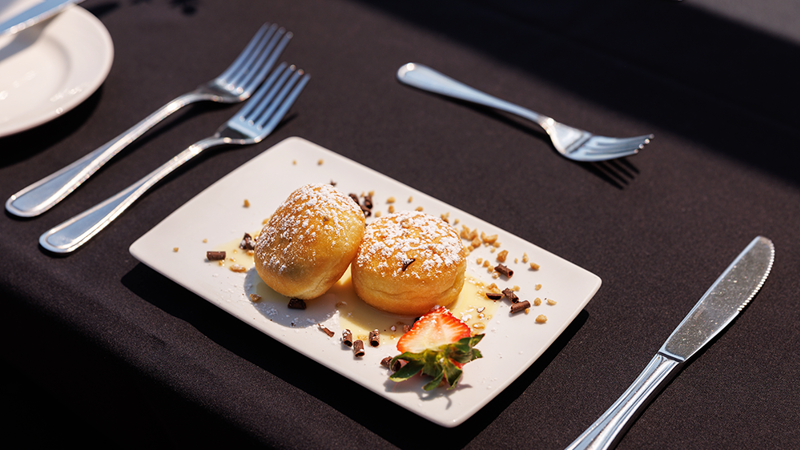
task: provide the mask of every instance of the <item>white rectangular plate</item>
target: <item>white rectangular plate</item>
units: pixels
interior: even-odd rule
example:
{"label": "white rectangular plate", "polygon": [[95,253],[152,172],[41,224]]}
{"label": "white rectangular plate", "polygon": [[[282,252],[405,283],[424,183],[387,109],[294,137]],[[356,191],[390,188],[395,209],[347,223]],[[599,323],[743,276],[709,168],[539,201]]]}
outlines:
{"label": "white rectangular plate", "polygon": [[[138,260],[243,321],[293,349],[395,403],[445,428],[459,425],[490,401],[527,369],[552,344],[590,300],[602,284],[599,277],[501,229],[308,141],[294,137],[285,140],[259,155],[200,193],[135,242],[129,250]],[[262,222],[297,188],[310,183],[328,183],[333,180],[344,194],[373,192],[374,210],[387,215],[388,197],[394,197],[396,210],[422,208],[431,215],[449,214],[451,223],[459,219],[458,230],[462,225],[499,236],[500,250],[509,250],[507,265],[516,272],[510,280],[494,279],[476,263],[477,258],[489,259],[494,265],[496,256],[485,245],[478,248],[469,255],[468,274],[489,284],[495,281],[500,288],[518,285],[521,300],[554,299],[557,304],[532,307],[529,314],[521,312],[511,316],[509,303],[505,300],[491,320],[479,345],[483,357],[468,364],[458,388],[450,390],[441,387],[431,392],[422,391],[422,377],[398,384],[388,380],[388,370],[379,365],[381,358],[398,354],[393,345],[367,349],[364,358],[355,358],[352,351],[341,344],[337,315],[333,310],[321,312],[318,304],[303,311],[285,308],[288,298],[275,298],[253,303],[246,294],[257,274],[253,268],[246,273],[235,273],[205,259],[206,251],[241,238],[243,233],[260,230]],[[524,252],[541,267],[535,271],[521,261]],[[331,339],[317,328],[318,321],[338,333]],[[546,315],[547,323],[537,325],[535,318],[540,314]],[[251,206],[243,207],[246,198]]]}

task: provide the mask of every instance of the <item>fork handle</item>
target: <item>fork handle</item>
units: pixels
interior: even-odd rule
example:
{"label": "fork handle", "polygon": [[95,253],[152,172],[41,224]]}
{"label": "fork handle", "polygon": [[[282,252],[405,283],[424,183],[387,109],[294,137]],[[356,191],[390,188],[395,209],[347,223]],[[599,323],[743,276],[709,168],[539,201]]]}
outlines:
{"label": "fork handle", "polygon": [[196,91],[182,95],[169,102],[126,131],[107,143],[69,165],[50,175],[32,184],[13,195],[6,201],[6,210],[10,213],[20,217],[35,217],[47,211],[61,201],[95,173],[113,157],[139,137],[172,114],[187,105],[206,99]]}
{"label": "fork handle", "polygon": [[40,236],[39,243],[45,249],[55,253],[70,253],[88,241],[112,222],[148,190],[173,171],[206,149],[227,143],[228,139],[214,136],[204,139],[192,145],[158,168],[127,188],[97,205],[51,229]]}
{"label": "fork handle", "polygon": [[429,67],[416,63],[409,63],[401,66],[397,73],[398,80],[403,83],[423,90],[462,100],[485,106],[517,115],[530,120],[544,127],[548,117],[501,99],[494,97],[451,78]]}
{"label": "fork handle", "polygon": [[565,450],[594,450],[607,449],[617,444],[634,420],[660,391],[675,375],[680,362],[659,353],[653,357],[648,365],[632,384],[615,403],[580,436]]}

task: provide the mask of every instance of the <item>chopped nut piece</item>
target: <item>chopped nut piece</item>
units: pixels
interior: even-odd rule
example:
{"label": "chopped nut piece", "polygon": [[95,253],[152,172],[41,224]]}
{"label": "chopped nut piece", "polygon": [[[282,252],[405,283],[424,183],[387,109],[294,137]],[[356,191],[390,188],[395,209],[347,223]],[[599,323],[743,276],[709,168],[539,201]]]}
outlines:
{"label": "chopped nut piece", "polygon": [[414,202],[413,201],[413,197],[411,196],[410,195],[408,199],[408,203]]}
{"label": "chopped nut piece", "polygon": [[386,200],[387,204],[391,204],[395,202],[396,201],[394,197],[390,197]]}
{"label": "chopped nut piece", "polygon": [[229,268],[230,271],[238,273],[243,273],[247,272],[247,268],[238,264],[232,264]]}
{"label": "chopped nut piece", "polygon": [[496,260],[500,262],[505,262],[508,254],[508,251],[506,250],[502,250],[504,251],[499,252],[496,257]]}
{"label": "chopped nut piece", "polygon": [[544,315],[540,315],[535,318],[536,323],[546,323],[547,319],[548,318]]}
{"label": "chopped nut piece", "polygon": [[512,288],[513,291],[520,291],[521,289],[518,285],[514,285]]}
{"label": "chopped nut piece", "polygon": [[490,253],[494,253],[496,250],[496,248],[491,248],[490,251]]}
{"label": "chopped nut piece", "polygon": [[554,305],[558,303],[554,300],[550,299],[546,299],[547,304],[550,305]]}
{"label": "chopped nut piece", "polygon": [[519,259],[518,258],[514,258],[514,262],[517,263],[519,262]]}
{"label": "chopped nut piece", "polygon": [[485,243],[490,244],[494,244],[497,240],[498,239],[498,235],[497,234],[491,235],[485,235],[485,233],[481,232],[481,236],[480,234],[481,240]]}
{"label": "chopped nut piece", "polygon": [[486,287],[489,289],[495,291],[499,291],[499,287],[494,283],[492,283]]}
{"label": "chopped nut piece", "polygon": [[528,263],[529,259],[527,253],[523,253],[522,262],[524,263]]}
{"label": "chopped nut piece", "polygon": [[246,208],[250,207],[250,203],[248,199],[244,199],[243,206]]}
{"label": "chopped nut piece", "polygon": [[203,243],[207,243],[208,241],[208,239],[203,239],[202,241]]}
{"label": "chopped nut piece", "polygon": [[482,258],[477,258],[476,263],[478,264],[482,264],[483,260]]}
{"label": "chopped nut piece", "polygon": [[388,207],[388,211],[390,214],[395,212],[395,209],[393,205],[391,205]]}
{"label": "chopped nut piece", "polygon": [[480,246],[480,241],[477,237],[473,239],[470,244],[471,247],[476,248]]}
{"label": "chopped nut piece", "polygon": [[263,298],[257,294],[254,293],[249,295],[250,300],[255,303],[259,301]]}
{"label": "chopped nut piece", "polygon": [[459,219],[455,219],[453,223],[455,225],[457,225],[460,221]]}
{"label": "chopped nut piece", "polygon": [[173,250],[173,252],[177,252],[179,251],[179,247],[174,247]]}
{"label": "chopped nut piece", "polygon": [[423,211],[423,207],[421,206],[419,206],[415,208],[415,211],[421,211],[419,212]]}
{"label": "chopped nut piece", "polygon": [[538,264],[531,262],[530,264],[530,268],[533,270],[539,270],[540,266]]}
{"label": "chopped nut piece", "polygon": [[375,217],[377,218],[381,216],[381,211],[376,211],[375,213]]}
{"label": "chopped nut piece", "polygon": [[491,275],[493,279],[498,279],[500,275],[497,272],[493,272],[495,273],[491,273],[493,274]]}
{"label": "chopped nut piece", "polygon": [[536,286],[535,284],[535,290],[537,290],[537,291],[541,289],[542,285],[541,284],[537,284]]}
{"label": "chopped nut piece", "polygon": [[295,160],[293,160],[292,164],[295,165],[297,164],[297,161]]}
{"label": "chopped nut piece", "polygon": [[534,301],[534,305],[536,306],[540,306],[542,302],[543,301],[539,298],[536,298]]}
{"label": "chopped nut piece", "polygon": [[320,165],[322,165],[324,163],[323,159],[319,159],[317,164]]}
{"label": "chopped nut piece", "polygon": [[449,213],[442,213],[440,216],[442,220],[446,222],[447,223],[449,223]]}
{"label": "chopped nut piece", "polygon": [[492,246],[496,248],[498,248],[502,245],[501,244],[499,241],[497,241],[493,243],[492,242]]}

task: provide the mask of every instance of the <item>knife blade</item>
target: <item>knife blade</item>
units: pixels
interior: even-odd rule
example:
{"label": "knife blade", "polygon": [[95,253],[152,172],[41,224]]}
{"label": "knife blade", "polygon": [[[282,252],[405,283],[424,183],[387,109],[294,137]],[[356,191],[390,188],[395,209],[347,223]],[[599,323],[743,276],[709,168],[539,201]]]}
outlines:
{"label": "knife blade", "polygon": [[763,285],[772,267],[774,259],[774,245],[769,239],[759,236],[751,242],[717,279],[673,332],[640,375],[619,399],[593,424],[569,446],[566,450],[607,449],[616,445],[633,422],[645,407],[679,371],[687,361],[729,325],[753,298]]}
{"label": "knife blade", "polygon": [[84,0],[45,0],[44,2],[38,3],[23,12],[0,24],[0,36],[17,33],[46,19],[62,11],[69,6],[82,2]]}

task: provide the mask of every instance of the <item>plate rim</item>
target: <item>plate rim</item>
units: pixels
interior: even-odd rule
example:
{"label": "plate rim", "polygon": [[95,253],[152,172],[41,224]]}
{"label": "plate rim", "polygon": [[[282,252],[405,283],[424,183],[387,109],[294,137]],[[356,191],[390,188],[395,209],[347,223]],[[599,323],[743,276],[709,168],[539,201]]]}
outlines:
{"label": "plate rim", "polygon": [[[302,357],[306,357],[338,373],[342,376],[393,403],[433,423],[448,428],[453,428],[460,425],[493,400],[536,362],[564,332],[597,293],[602,284],[600,277],[588,270],[486,221],[435,198],[401,182],[319,145],[299,137],[290,137],[272,146],[224,176],[189,200],[145,233],[129,247],[130,254],[145,265],[236,318],[295,351]],[[162,271],[162,267],[174,267],[174,263],[165,263],[163,255],[159,256],[149,255],[144,243],[152,234],[157,241],[157,230],[187,206],[189,210],[206,205],[198,200],[202,195],[229,178],[235,179],[238,172],[252,161],[281,146],[290,145],[294,142],[302,143],[324,153],[327,157],[351,164],[421,195],[431,201],[448,207],[459,214],[463,214],[465,219],[476,219],[478,226],[487,225],[504,233],[504,239],[511,238],[543,252],[563,264],[578,270],[583,274],[585,287],[572,309],[565,314],[557,329],[545,333],[544,345],[524,356],[507,355],[512,368],[510,372],[489,382],[488,394],[477,394],[466,401],[459,413],[439,418],[428,409],[410,406],[408,398],[393,397],[385,387],[370,385],[372,374],[364,375],[359,371],[357,376],[351,373],[364,369],[356,366],[344,368],[335,366],[337,356],[324,356],[332,360],[324,360],[321,354],[302,349],[303,345],[287,337],[288,332],[278,335],[266,330],[270,325],[257,325],[254,318],[245,316],[253,313],[240,311],[227,299],[212,299],[213,293],[205,292],[202,285],[190,285],[171,276],[168,268]],[[493,318],[493,323],[500,324],[500,318]],[[535,317],[528,317],[532,324]],[[502,331],[491,330],[499,335]],[[503,318],[504,321],[515,319]],[[206,280],[200,282],[205,285]]]}
{"label": "plate rim", "polygon": [[[110,72],[115,55],[113,41],[109,32],[102,22],[89,11],[78,5],[73,5],[51,20],[67,21],[69,27],[83,27],[93,32],[103,51],[94,54],[99,62],[99,69],[92,76],[88,76],[86,80],[87,87],[57,106],[52,108],[41,107],[41,113],[31,115],[29,119],[21,121],[13,119],[4,124],[0,124],[0,138],[27,131],[50,122],[72,110],[82,103],[97,91],[104,82]],[[62,44],[65,39],[60,32],[49,36]],[[76,70],[71,64],[67,74]]]}

